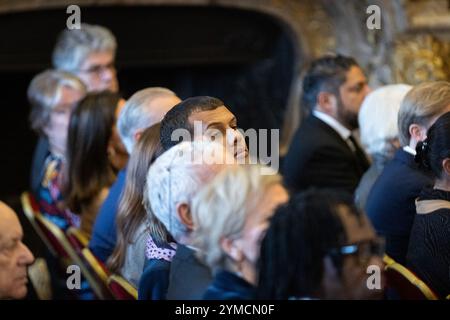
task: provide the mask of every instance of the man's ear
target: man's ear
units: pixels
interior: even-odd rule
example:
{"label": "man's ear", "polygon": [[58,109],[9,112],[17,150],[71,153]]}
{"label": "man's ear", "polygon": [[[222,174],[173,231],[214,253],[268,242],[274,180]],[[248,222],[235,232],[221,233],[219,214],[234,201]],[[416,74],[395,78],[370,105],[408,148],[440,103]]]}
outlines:
{"label": "man's ear", "polygon": [[337,100],[334,94],[327,92],[321,91],[317,96],[317,110],[325,113],[331,116],[335,116],[337,113]]}
{"label": "man's ear", "polygon": [[189,205],[185,203],[182,203],[177,206],[177,212],[181,222],[189,229],[187,230],[193,230],[193,225],[192,216],[190,210]]}
{"label": "man's ear", "polygon": [[442,163],[443,170],[447,176],[450,176],[450,158],[445,158]]}
{"label": "man's ear", "polygon": [[243,261],[244,257],[244,256],[242,252],[238,246],[237,245],[235,240],[232,240],[228,238],[221,238],[220,241],[220,245],[223,251],[233,260],[237,262]]}
{"label": "man's ear", "polygon": [[417,124],[414,124],[414,123],[409,126],[409,133],[412,139],[416,142],[417,142],[425,140],[426,136],[426,133],[423,127]]}
{"label": "man's ear", "polygon": [[134,134],[134,140],[135,142],[139,141],[140,137],[141,138],[143,131],[141,130],[137,130]]}

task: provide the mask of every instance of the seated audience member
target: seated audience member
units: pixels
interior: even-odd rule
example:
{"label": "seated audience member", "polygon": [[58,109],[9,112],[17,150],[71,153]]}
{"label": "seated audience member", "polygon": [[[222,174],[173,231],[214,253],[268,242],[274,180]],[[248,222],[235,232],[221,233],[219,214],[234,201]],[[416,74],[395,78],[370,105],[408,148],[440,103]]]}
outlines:
{"label": "seated audience member", "polygon": [[[319,190],[311,189],[291,197],[288,204],[278,208],[271,220],[267,233],[262,241],[259,262],[258,298],[263,299],[275,299],[279,300],[296,299],[374,299],[383,297],[383,242],[376,238],[375,232],[366,216],[359,212],[352,203],[352,197],[348,194],[326,189]],[[379,281],[379,289],[369,289],[370,276],[367,272],[368,265],[380,267],[379,279],[373,281],[374,286]]]}
{"label": "seated audience member", "polygon": [[355,201],[359,209],[364,210],[368,194],[377,178],[381,173],[386,163],[392,159],[396,150],[400,147],[398,136],[398,128],[397,124],[398,114],[401,102],[406,94],[413,87],[403,84],[398,84],[384,86],[375,90],[367,95],[361,107],[358,118],[361,137],[361,141],[367,152],[371,156],[372,162],[370,167],[363,176],[355,192]]}
{"label": "seated audience member", "polygon": [[[184,100],[169,111],[164,117],[161,123],[161,143],[164,150],[167,150],[182,141],[180,131],[184,131],[189,134],[191,140],[198,139],[203,139],[212,140],[216,137],[221,138],[222,142],[240,163],[245,162],[248,156],[248,150],[244,138],[238,129],[236,117],[231,113],[221,100],[207,96],[190,97]],[[196,124],[198,124],[201,132],[194,130]],[[200,134],[196,138],[195,134]]]}
{"label": "seated audience member", "polygon": [[[145,129],[161,121],[166,112],[181,101],[173,92],[166,88],[150,87],[137,92],[128,100],[118,118],[117,125],[118,131],[127,151],[130,155],[137,140],[138,141]],[[116,232],[116,217],[120,196],[125,188],[126,167],[118,173],[117,179],[110,189],[110,191],[99,212],[94,225],[92,238],[89,244],[90,248],[97,258],[106,262],[112,253],[116,244],[117,237]]]}
{"label": "seated audience member", "polygon": [[144,130],[131,155],[127,169],[127,174],[124,191],[120,198],[117,214],[117,244],[108,262],[108,266],[111,271],[121,275],[132,284],[137,287],[144,267],[146,242],[149,234],[149,224],[145,208],[143,202],[143,196],[147,173],[151,164],[159,155],[162,151],[159,134],[160,124],[158,123]]}
{"label": "seated audience member", "polygon": [[27,284],[28,280],[27,271],[27,267],[33,263],[34,259],[33,255],[27,247],[22,243],[23,231],[16,213],[4,203],[0,201],[0,300],[5,299],[21,299],[25,297],[27,293]]}
{"label": "seated audience member", "polygon": [[73,111],[69,122],[67,153],[67,164],[64,173],[64,195],[68,208],[73,212],[80,215],[81,219],[80,229],[90,237],[95,218],[100,207],[107,195],[110,187],[116,178],[116,173],[120,168],[113,167],[113,158],[115,154],[112,136],[114,128],[116,110],[119,106],[120,99],[118,95],[108,92],[94,94],[88,94]]}
{"label": "seated audience member", "polygon": [[61,193],[61,171],[66,151],[68,126],[71,113],[76,104],[83,98],[86,92],[85,87],[79,79],[68,73],[61,71],[47,70],[35,76],[31,82],[27,92],[31,107],[30,120],[32,129],[42,136],[48,141],[49,153],[45,161],[42,171],[39,175],[41,178],[38,186],[34,193],[43,214],[62,229],[72,226],[79,226],[79,218],[71,213],[64,205]]}
{"label": "seated audience member", "polygon": [[425,186],[433,184],[429,174],[422,172],[414,160],[416,144],[426,138],[426,131],[434,122],[438,116],[450,110],[450,83],[438,81],[425,83],[419,85],[410,90],[401,103],[398,118],[399,137],[402,148],[395,153],[393,160],[387,163],[381,174],[376,181],[368,195],[365,209],[376,231],[386,239],[386,253],[397,262],[405,264],[411,228],[416,211],[415,206],[415,200]]}
{"label": "seated audience member", "polygon": [[[197,141],[193,142],[183,142],[173,147],[164,153],[151,165],[147,175],[146,194],[147,211],[150,216],[154,216],[162,223],[176,243],[159,242],[153,234],[148,247],[149,257],[145,265],[139,286],[139,299],[148,299],[159,300],[168,298],[173,299],[200,299],[203,293],[211,279],[209,269],[198,261],[195,256],[196,247],[192,245],[192,230],[195,226],[192,220],[191,211],[191,200],[193,196],[201,187],[207,183],[225,167],[225,157],[233,158],[222,145],[216,142]],[[182,255],[176,264],[172,261],[175,248],[182,251]],[[207,161],[203,161],[205,157],[209,157]]]}
{"label": "seated audience member", "polygon": [[427,284],[443,299],[450,294],[450,170],[450,113],[448,112],[436,120],[427,132],[427,138],[422,142],[418,142],[416,149],[417,153],[416,158],[424,170],[430,170],[434,179],[434,186],[423,189],[419,197],[416,201],[416,207],[417,213],[415,217],[411,233],[407,258],[407,265]]}
{"label": "seated audience member", "polygon": [[287,187],[295,191],[304,190],[310,187],[341,189],[353,194],[363,174],[369,167],[369,162],[363,150],[351,132],[358,128],[358,113],[362,102],[370,90],[364,73],[353,58],[337,55],[338,56],[329,55],[318,59],[312,62],[306,73],[303,83],[302,103],[311,113],[302,123],[294,136],[288,152],[284,160],[283,174]]}
{"label": "seated audience member", "polygon": [[245,165],[243,166],[232,166],[223,171],[209,184],[202,188],[194,198],[192,208],[192,219],[194,231],[194,246],[198,248],[198,254],[214,272],[214,278],[204,294],[203,298],[209,300],[247,300],[256,298],[255,288],[257,281],[256,263],[259,256],[260,242],[269,224],[270,218],[273,214],[276,207],[288,200],[287,192],[281,183],[281,178],[278,174],[266,175],[261,174],[262,166],[256,165]]}
{"label": "seated audience member", "polygon": [[[70,73],[81,79],[89,92],[97,92],[105,90],[109,90],[114,92],[118,92],[118,82],[114,63],[117,45],[114,35],[105,27],[82,23],[80,29],[70,30],[66,29],[61,32],[55,45],[52,56],[52,60],[54,69]],[[31,189],[35,192],[41,181],[41,173],[46,159],[49,153],[49,145],[46,137],[41,135],[34,152],[33,156],[31,178]]]}

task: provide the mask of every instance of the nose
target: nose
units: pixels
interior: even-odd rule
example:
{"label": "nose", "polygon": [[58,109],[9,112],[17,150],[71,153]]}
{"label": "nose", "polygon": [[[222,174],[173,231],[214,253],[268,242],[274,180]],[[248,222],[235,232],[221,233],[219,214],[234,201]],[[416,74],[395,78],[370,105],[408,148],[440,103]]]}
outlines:
{"label": "nose", "polygon": [[27,246],[25,244],[21,243],[21,253],[19,262],[23,265],[29,265],[33,263],[35,258],[34,257],[34,256]]}

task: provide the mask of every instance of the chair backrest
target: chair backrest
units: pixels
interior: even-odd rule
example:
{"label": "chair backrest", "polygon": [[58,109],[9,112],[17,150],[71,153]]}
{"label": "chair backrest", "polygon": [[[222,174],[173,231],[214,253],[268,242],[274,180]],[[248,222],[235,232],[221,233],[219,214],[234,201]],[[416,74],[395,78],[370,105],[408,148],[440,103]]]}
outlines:
{"label": "chair backrest", "polygon": [[23,192],[21,195],[21,202],[23,211],[26,217],[37,234],[42,241],[53,256],[56,256],[57,254],[53,244],[50,241],[42,228],[36,218],[41,215],[38,204],[31,193],[27,192]]}
{"label": "chair backrest", "polygon": [[399,294],[401,299],[412,300],[437,300],[438,298],[436,294],[421,280],[411,271],[402,265],[396,262],[387,265],[385,270],[387,278],[388,286],[392,287]]}
{"label": "chair backrest", "polygon": [[83,248],[81,252],[84,259],[88,265],[99,279],[103,282],[106,287],[108,284],[109,271],[108,270],[104,264],[96,258],[89,248]]}
{"label": "chair backrest", "polygon": [[82,256],[82,250],[88,246],[89,241],[87,235],[84,234],[80,229],[73,227],[69,227],[66,232],[66,234],[67,238],[75,250],[77,251],[80,256]]}
{"label": "chair backrest", "polygon": [[117,300],[137,300],[138,298],[138,293],[136,289],[129,283],[123,278],[121,276],[114,274],[112,274],[108,279],[108,286],[113,295],[116,299]]}

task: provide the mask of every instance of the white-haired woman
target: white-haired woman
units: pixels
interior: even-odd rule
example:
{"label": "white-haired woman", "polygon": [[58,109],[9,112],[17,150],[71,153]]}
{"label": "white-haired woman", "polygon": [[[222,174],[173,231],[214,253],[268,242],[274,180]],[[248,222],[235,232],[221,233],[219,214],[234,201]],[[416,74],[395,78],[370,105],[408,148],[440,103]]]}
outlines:
{"label": "white-haired woman", "polygon": [[368,171],[364,174],[355,192],[355,200],[357,205],[360,209],[364,209],[367,197],[373,185],[383,169],[385,164],[392,159],[395,152],[400,146],[398,135],[398,129],[397,120],[401,102],[412,87],[404,84],[397,84],[380,87],[367,95],[360,109],[358,118],[361,135],[361,141],[367,152],[372,157],[372,164]]}
{"label": "white-haired woman", "polygon": [[257,280],[256,264],[258,259],[261,241],[269,224],[269,220],[277,206],[289,200],[287,192],[281,183],[281,177],[277,174],[267,175],[262,166],[253,165],[233,166],[223,171],[208,185],[203,188],[194,198],[192,211],[194,228],[194,246],[198,249],[199,257],[212,269],[215,274],[213,281],[208,288],[203,299],[212,300],[249,299],[255,298],[255,287]]}
{"label": "white-haired woman", "polygon": [[66,153],[67,137],[69,121],[72,111],[76,105],[86,95],[86,89],[83,83],[78,78],[73,75],[63,71],[51,70],[47,70],[34,77],[29,86],[27,94],[31,106],[30,121],[32,129],[48,141],[50,153],[46,157],[43,168],[39,168],[41,172],[38,174],[39,178],[33,177],[40,182],[35,191],[38,202],[43,213],[61,228],[65,228],[69,226],[78,226],[79,222],[78,217],[69,212],[62,203],[61,188],[61,176],[62,166]]}

